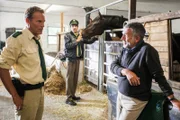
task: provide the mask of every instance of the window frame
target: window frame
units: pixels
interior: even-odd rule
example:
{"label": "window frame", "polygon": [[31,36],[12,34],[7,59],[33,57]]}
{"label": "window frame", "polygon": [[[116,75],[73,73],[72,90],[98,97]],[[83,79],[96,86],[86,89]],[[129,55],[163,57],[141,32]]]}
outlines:
{"label": "window frame", "polygon": [[[50,45],[57,45],[58,43],[57,44],[58,40],[57,42],[58,37],[57,39],[57,35],[61,30],[61,28],[56,26],[48,26],[47,29],[47,44]],[[58,33],[54,34],[49,33],[50,29],[51,28],[55,28],[60,30],[58,31],[56,32]],[[50,37],[56,37],[56,43],[54,42],[55,43],[50,42]]]}

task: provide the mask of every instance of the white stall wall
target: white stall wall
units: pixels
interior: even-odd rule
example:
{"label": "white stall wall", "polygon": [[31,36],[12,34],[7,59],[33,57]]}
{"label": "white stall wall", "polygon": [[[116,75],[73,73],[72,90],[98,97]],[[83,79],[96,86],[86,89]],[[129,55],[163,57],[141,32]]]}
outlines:
{"label": "white stall wall", "polygon": [[0,12],[1,16],[0,14],[0,27],[1,25],[0,30],[0,35],[1,33],[0,37],[1,37],[0,39],[3,41],[7,40],[6,39],[5,29],[10,27],[23,28],[25,24],[25,23],[23,19],[23,14],[21,13],[12,13],[4,12]]}
{"label": "white stall wall", "polygon": [[[6,39],[5,29],[11,27],[20,28],[24,28],[26,26],[24,18],[24,13],[14,13],[4,12],[0,12],[0,40],[5,41]],[[60,27],[60,14],[58,15],[49,14],[45,14],[46,18],[45,26],[43,32],[43,34],[41,35],[43,42],[43,48],[45,53],[48,52],[53,52],[57,50],[57,45],[48,45],[47,42],[47,26]],[[70,30],[69,27],[69,21],[72,19],[77,19],[80,23],[79,28],[83,28],[84,26],[84,17],[82,16],[66,16],[64,13],[64,27],[66,27],[66,29]]]}
{"label": "white stall wall", "polygon": [[1,11],[0,14],[0,42],[1,40],[1,19],[2,15],[1,17]]}
{"label": "white stall wall", "polygon": [[180,19],[175,19],[173,20],[172,21],[172,32],[175,33],[180,33],[180,29],[179,24],[180,26]]}

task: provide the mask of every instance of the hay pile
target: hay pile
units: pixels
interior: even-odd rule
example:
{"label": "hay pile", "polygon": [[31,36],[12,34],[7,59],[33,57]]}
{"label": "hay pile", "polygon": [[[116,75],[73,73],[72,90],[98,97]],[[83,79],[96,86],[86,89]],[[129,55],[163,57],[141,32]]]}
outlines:
{"label": "hay pile", "polygon": [[64,79],[61,74],[62,73],[57,72],[56,68],[55,67],[54,65],[53,67],[51,67],[48,71],[48,78],[45,83],[45,92],[49,94],[60,95],[64,95],[65,93],[65,83]]}
{"label": "hay pile", "polygon": [[79,84],[78,89],[79,93],[81,93],[90,92],[92,89],[92,87],[84,80]]}
{"label": "hay pile", "polygon": [[79,91],[80,93],[89,92],[93,89],[92,88],[90,85],[81,85],[83,86],[79,86]]}
{"label": "hay pile", "polygon": [[102,115],[104,118],[108,118],[108,103],[107,102],[103,103],[105,104],[105,107],[103,111]]}

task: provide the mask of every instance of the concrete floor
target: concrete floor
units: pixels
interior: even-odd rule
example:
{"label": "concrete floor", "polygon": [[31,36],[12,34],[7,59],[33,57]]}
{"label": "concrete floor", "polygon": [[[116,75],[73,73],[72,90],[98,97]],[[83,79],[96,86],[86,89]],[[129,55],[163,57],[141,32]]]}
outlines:
{"label": "concrete floor", "polygon": [[[43,120],[107,120],[107,95],[105,94],[100,93],[96,90],[93,88],[94,89],[90,92],[82,94],[78,94],[81,96],[82,100],[80,100],[77,104],[77,106],[73,107],[66,104],[65,103],[66,96],[54,95],[49,95],[45,94],[45,107],[43,116]],[[14,120],[14,106],[12,102],[11,96],[9,94],[1,84],[0,82],[0,120]]]}
{"label": "concrete floor", "polygon": [[0,80],[0,120],[13,120],[14,118],[14,113],[13,115],[14,111],[14,105],[12,101],[11,97],[5,89],[4,86],[3,87]]}

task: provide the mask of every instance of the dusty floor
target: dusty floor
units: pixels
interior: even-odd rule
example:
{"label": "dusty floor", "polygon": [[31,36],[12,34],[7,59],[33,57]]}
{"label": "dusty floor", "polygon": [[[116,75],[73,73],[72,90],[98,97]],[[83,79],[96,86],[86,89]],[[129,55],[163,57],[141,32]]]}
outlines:
{"label": "dusty floor", "polygon": [[[73,106],[73,107],[66,104],[65,103],[66,96],[62,95],[51,95],[45,94],[45,106],[43,120],[107,120],[107,95],[99,92],[95,89],[93,88],[91,92],[84,93],[80,94],[77,95],[83,99],[78,102],[77,101],[77,106]],[[1,82],[0,83],[0,120],[14,120],[14,116],[12,99],[11,98],[7,91],[5,89]]]}

